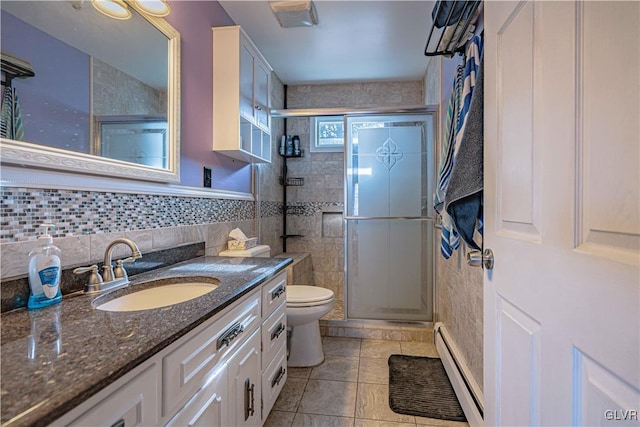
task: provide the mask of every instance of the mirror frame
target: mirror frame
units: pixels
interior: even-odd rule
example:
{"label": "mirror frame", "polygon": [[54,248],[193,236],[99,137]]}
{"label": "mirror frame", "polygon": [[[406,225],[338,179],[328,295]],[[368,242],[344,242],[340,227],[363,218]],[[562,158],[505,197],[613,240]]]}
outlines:
{"label": "mirror frame", "polygon": [[168,38],[168,56],[167,121],[169,125],[168,138],[169,144],[167,169],[159,169],[118,160],[100,157],[96,155],[82,153],[26,142],[0,138],[0,160],[1,164],[27,166],[37,168],[60,170],[75,173],[107,176],[115,178],[125,178],[168,183],[180,183],[180,177],[179,169],[180,161],[180,33],[164,19],[150,16],[140,10],[133,0],[125,2],[154,27]]}

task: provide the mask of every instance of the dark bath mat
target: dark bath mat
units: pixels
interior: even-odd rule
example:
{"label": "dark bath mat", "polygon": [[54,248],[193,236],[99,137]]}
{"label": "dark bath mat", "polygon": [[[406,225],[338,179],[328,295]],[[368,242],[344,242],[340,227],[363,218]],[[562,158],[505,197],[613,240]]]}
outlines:
{"label": "dark bath mat", "polygon": [[458,401],[452,386],[447,376],[444,366],[439,358],[422,357],[399,355],[391,355],[388,360],[389,368],[389,403],[392,410],[397,413],[422,417],[456,421],[467,421],[464,413]]}

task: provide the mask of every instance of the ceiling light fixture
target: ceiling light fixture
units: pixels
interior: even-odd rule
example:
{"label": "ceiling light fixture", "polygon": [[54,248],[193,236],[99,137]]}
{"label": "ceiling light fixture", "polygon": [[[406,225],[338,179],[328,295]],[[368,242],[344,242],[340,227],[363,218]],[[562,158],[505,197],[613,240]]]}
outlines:
{"label": "ceiling light fixture", "polygon": [[269,5],[276,17],[282,28],[301,27],[306,27],[318,25],[317,13],[313,1],[304,1],[290,0],[288,1],[270,1]]}
{"label": "ceiling light fixture", "polygon": [[166,0],[136,0],[135,3],[137,7],[149,15],[156,17],[162,17],[167,16],[170,12],[170,8]]}
{"label": "ceiling light fixture", "polygon": [[92,0],[92,4],[96,10],[112,18],[121,20],[125,20],[131,18],[131,13],[128,8],[127,4],[122,0]]}

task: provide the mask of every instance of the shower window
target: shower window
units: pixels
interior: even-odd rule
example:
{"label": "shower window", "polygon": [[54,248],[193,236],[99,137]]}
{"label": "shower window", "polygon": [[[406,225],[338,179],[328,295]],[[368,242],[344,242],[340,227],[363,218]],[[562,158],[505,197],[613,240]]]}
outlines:
{"label": "shower window", "polygon": [[310,126],[311,152],[342,152],[344,149],[344,120],[343,116],[329,116],[325,117],[315,117],[311,118]]}

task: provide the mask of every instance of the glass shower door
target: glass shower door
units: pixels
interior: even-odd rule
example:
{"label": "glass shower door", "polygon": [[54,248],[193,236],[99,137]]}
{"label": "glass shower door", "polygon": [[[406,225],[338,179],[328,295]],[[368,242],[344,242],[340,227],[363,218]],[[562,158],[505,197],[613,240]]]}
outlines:
{"label": "glass shower door", "polygon": [[432,192],[433,180],[433,117],[429,115],[400,115],[388,116],[346,117],[347,134],[346,155],[346,275],[346,318],[411,321],[431,321],[433,306],[433,214],[429,196]]}

